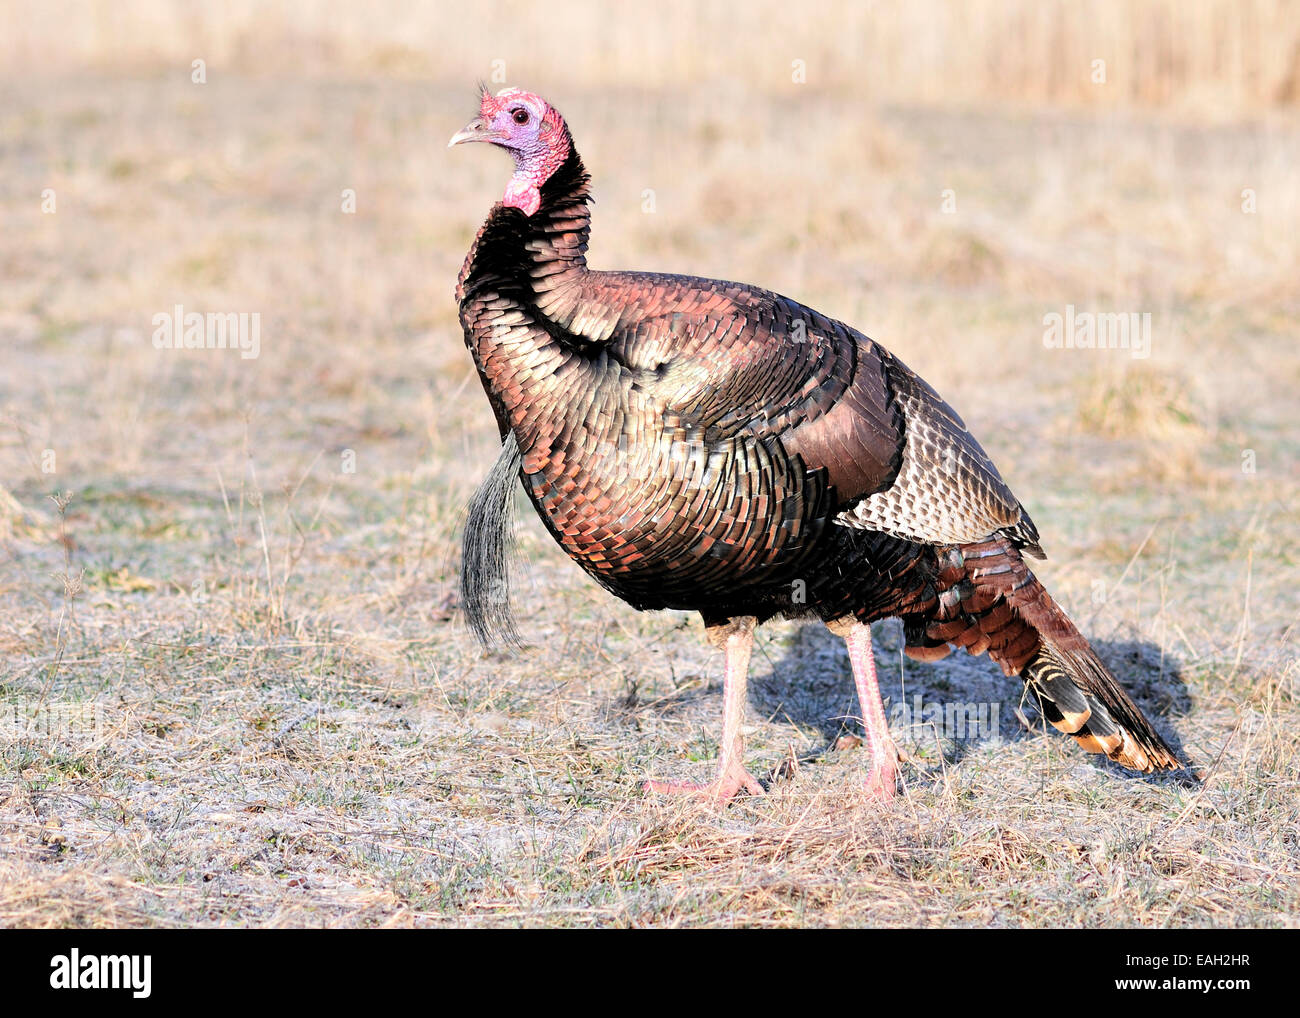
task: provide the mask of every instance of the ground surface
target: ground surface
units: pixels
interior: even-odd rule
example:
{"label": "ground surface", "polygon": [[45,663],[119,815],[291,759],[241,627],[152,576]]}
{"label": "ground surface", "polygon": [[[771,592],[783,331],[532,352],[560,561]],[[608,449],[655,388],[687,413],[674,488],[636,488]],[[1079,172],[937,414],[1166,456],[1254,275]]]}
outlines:
{"label": "ground surface", "polygon": [[[1295,638],[1300,541],[1295,394],[1300,385],[1298,127],[1269,119],[1207,129],[1169,118],[872,109],[851,95],[779,98],[592,90],[557,96],[597,182],[592,264],[692,272],[769,285],[865,329],[928,378],[961,411],[1036,519],[1050,557],[1038,573],[1207,780],[1134,779],[1046,732],[1015,681],[968,657],[903,668],[896,628],[877,626],[877,658],[890,702],[996,705],[998,733],[946,740],[919,720],[897,722],[907,791],[887,809],[865,800],[851,738],[856,708],[843,647],[819,628],[783,622],[763,628],[755,656],[747,759],[771,792],[720,811],[643,796],[645,777],[705,779],[717,750],[721,662],[686,615],[638,615],[593,587],[523,510],[519,620],[529,646],[518,658],[481,654],[457,614],[453,586],[460,510],[493,457],[493,422],[459,338],[451,292],[465,248],[509,171],[500,153],[442,147],[473,111],[473,90],[371,78],[334,82],[221,77],[200,88],[176,75],[0,80],[0,346],[0,819],[0,925],[1300,925],[1300,833]],[[261,313],[261,356],[154,350],[151,317],[180,303],[188,310]],[[1045,349],[1044,315],[1077,310],[1152,313],[1151,352]],[[356,191],[356,214],[340,212],[345,187]]]}

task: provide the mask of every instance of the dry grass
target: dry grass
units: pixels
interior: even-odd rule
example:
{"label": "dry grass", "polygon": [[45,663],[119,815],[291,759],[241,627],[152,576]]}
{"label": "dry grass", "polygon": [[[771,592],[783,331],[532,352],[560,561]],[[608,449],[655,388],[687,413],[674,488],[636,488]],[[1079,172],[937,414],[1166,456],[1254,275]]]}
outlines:
{"label": "dry grass", "polygon": [[[298,15],[272,11],[263,35],[191,9],[173,28],[130,32],[138,3],[70,48],[100,69],[1,78],[0,279],[0,703],[0,925],[1297,925],[1300,909],[1296,683],[1297,311],[1300,127],[1287,112],[1206,123],[1143,112],[988,107],[964,112],[862,100],[874,62],[832,65],[853,88],[806,91],[729,72],[725,48],[703,93],[701,53],[617,65],[621,36],[580,62],[533,49],[546,21],[515,21],[503,35],[459,12],[444,87],[366,64],[382,45],[424,46],[425,21],[374,17],[332,38],[348,75],[272,74],[260,57]],[[592,262],[744,278],[795,295],[878,336],[958,405],[1034,515],[1051,558],[1039,572],[1159,722],[1208,773],[1202,787],[1120,774],[1041,728],[1015,681],[968,657],[902,670],[895,627],[879,626],[878,659],[890,699],[1001,704],[1001,737],[943,741],[924,725],[901,729],[907,793],[885,811],[857,794],[862,763],[841,736],[856,708],[843,649],[819,627],[766,626],[754,662],[748,761],[774,776],[770,795],[720,812],[641,796],[644,777],[703,777],[712,765],[720,715],[719,663],[686,615],[638,615],[591,586],[529,518],[520,537],[530,567],[518,608],[530,648],[517,658],[481,655],[456,616],[452,587],[460,510],[493,455],[493,424],[458,335],[450,292],[463,252],[507,171],[502,156],[441,148],[473,108],[472,80],[497,53],[567,113],[598,186]],[[150,345],[151,316],[179,302],[196,311],[260,311],[262,356],[159,352]],[[1066,307],[1153,313],[1152,355],[1044,348],[1043,317]],[[234,56],[201,87],[160,62],[190,52],[188,26],[226,38]],[[1205,31],[1226,8],[1207,3],[1177,36],[1203,56],[1169,65],[1213,90]],[[41,56],[44,13],[4,44]],[[1225,90],[1256,99],[1283,60]],[[912,71],[890,85],[901,102],[929,89]],[[136,48],[110,58],[104,42],[126,34]],[[1157,13],[1115,28],[1141,39]],[[782,51],[776,25],[748,45]],[[340,214],[341,189],[356,189],[357,214]],[[1240,24],[1276,27],[1260,4]],[[42,189],[56,191],[57,213],[41,214]],[[1242,189],[1257,192],[1258,212],[1242,213]],[[656,190],[656,214],[641,213],[643,189]],[[999,94],[973,84],[963,103]],[[645,31],[648,56],[668,37]]]}
{"label": "dry grass", "polygon": [[563,9],[542,16],[525,4],[503,0],[464,5],[376,0],[360,8],[317,0],[229,0],[219,6],[163,0],[50,0],[35,6],[15,0],[0,7],[0,55],[12,70],[176,70],[199,58],[224,71],[259,75],[309,72],[378,74],[463,81],[503,63],[511,79],[546,80],[564,88],[672,89],[743,80],[749,90],[783,93],[798,69],[813,89],[850,89],[874,102],[1064,104],[1106,111],[1140,104],[1224,117],[1300,105],[1300,20],[1287,0],[873,0],[865,2],[755,0],[743,5],[663,0],[632,13],[598,0],[570,0]]}

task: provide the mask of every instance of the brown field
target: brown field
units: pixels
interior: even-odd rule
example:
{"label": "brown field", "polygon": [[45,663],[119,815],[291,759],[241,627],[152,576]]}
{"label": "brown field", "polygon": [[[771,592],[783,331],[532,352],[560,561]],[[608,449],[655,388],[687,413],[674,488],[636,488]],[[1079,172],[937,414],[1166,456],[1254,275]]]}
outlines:
{"label": "brown field", "polygon": [[[382,6],[364,17],[314,5],[128,3],[0,5],[0,850],[0,926],[573,925],[1300,926],[1300,748],[1296,642],[1300,579],[1300,183],[1300,15],[1285,3],[869,4],[670,5],[632,19],[612,5]],[[596,184],[591,263],[744,279],[794,296],[881,339],[958,407],[1036,520],[1051,558],[1036,571],[1206,780],[1132,777],[1046,731],[1020,686],[982,658],[904,665],[894,624],[876,626],[882,686],[893,703],[997,704],[999,732],[949,739],[927,724],[898,725],[906,792],[885,809],[861,796],[853,687],[842,646],[819,626],[777,622],[760,629],[751,687],[747,760],[771,790],[722,810],[642,795],[645,777],[703,779],[712,769],[721,717],[721,662],[687,614],[637,614],[586,580],[523,506],[518,618],[528,646],[518,657],[480,652],[456,610],[454,583],[462,507],[494,457],[495,427],[460,337],[451,289],[467,246],[509,173],[503,154],[443,147],[475,109],[474,79],[492,77],[494,62],[564,111]],[[154,349],[152,316],[180,304],[188,311],[260,313],[260,355]],[[1045,347],[1044,315],[1077,311],[1151,314],[1150,354]]]}

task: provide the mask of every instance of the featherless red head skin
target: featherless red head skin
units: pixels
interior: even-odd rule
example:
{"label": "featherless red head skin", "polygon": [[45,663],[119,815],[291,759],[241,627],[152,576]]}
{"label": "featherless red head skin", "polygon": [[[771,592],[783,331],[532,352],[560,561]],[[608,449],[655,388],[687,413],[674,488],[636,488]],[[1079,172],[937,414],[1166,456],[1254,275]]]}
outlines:
{"label": "featherless red head skin", "polygon": [[479,117],[452,138],[451,145],[469,141],[484,141],[509,150],[517,167],[505,190],[501,204],[516,208],[531,217],[541,205],[540,189],[571,153],[571,144],[568,131],[560,114],[539,96],[517,88],[506,88],[494,95],[482,86],[481,91]]}

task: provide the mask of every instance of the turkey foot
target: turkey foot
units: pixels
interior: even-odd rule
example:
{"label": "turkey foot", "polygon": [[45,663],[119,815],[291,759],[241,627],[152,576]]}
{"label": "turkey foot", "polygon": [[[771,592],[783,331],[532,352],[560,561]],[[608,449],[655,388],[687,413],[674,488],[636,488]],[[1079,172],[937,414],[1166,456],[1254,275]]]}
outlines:
{"label": "turkey foot", "polygon": [[878,685],[872,648],[870,627],[850,617],[827,624],[830,629],[845,640],[861,708],[864,731],[864,744],[870,754],[871,766],[864,786],[869,796],[886,802],[896,795],[896,787],[898,752],[889,733]]}
{"label": "turkey foot", "polygon": [[664,794],[697,794],[719,805],[724,805],[743,789],[753,795],[765,794],[762,785],[743,766],[743,742],[741,726],[746,694],[748,668],[756,619],[750,615],[733,619],[711,621],[706,618],[706,634],[712,643],[723,648],[726,655],[724,678],[724,722],[718,776],[712,783],[705,785],[652,781],[646,782],[643,787],[648,792]]}
{"label": "turkey foot", "polygon": [[716,805],[725,805],[742,790],[759,797],[766,792],[758,780],[738,763],[725,769],[713,782],[706,784],[648,781],[642,786],[646,792],[665,795],[696,795]]}
{"label": "turkey foot", "polygon": [[896,793],[897,768],[895,763],[888,761],[874,761],[865,782],[865,790],[870,797],[884,801],[892,799]]}

